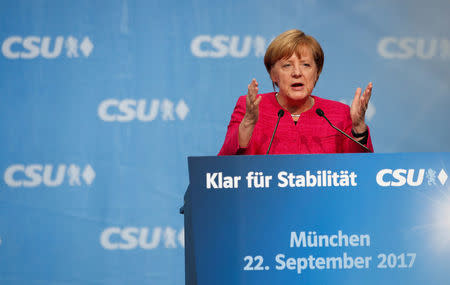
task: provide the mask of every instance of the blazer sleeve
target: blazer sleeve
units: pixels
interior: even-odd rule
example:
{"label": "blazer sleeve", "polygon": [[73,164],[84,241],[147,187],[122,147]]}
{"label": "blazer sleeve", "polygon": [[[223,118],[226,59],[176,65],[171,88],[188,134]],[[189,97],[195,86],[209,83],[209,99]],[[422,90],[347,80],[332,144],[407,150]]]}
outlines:
{"label": "blazer sleeve", "polygon": [[245,114],[246,108],[246,96],[241,96],[238,100],[235,107],[228,125],[227,131],[223,145],[218,155],[233,155],[240,154],[244,152],[246,148],[241,148],[239,145],[239,136],[238,138],[239,130],[239,126]]}

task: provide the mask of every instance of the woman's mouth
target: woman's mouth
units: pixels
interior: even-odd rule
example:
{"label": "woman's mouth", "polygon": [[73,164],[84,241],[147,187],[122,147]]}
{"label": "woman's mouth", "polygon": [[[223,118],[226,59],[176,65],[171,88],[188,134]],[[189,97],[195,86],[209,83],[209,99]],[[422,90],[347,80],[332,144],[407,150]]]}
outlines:
{"label": "woman's mouth", "polygon": [[295,89],[300,89],[305,85],[302,83],[293,83],[295,84],[291,84],[291,87]]}

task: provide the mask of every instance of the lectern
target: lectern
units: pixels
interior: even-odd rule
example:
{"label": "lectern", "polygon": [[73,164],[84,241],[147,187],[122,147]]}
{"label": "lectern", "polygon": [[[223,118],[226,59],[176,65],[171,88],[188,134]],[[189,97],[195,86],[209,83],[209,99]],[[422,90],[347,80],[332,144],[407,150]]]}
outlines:
{"label": "lectern", "polygon": [[417,284],[448,284],[450,277],[450,188],[447,179],[450,163],[450,153],[397,153],[389,154],[270,155],[266,156],[188,157],[190,183],[185,196],[184,214],[185,222],[186,284],[192,285],[229,284]]}

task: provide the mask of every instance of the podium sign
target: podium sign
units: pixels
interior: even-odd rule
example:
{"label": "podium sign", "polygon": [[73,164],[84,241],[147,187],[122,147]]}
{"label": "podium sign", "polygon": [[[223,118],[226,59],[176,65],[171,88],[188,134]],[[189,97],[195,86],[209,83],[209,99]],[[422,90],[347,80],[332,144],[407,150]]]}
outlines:
{"label": "podium sign", "polygon": [[189,157],[190,184],[185,198],[186,248],[186,284],[421,284],[448,284],[450,277],[450,187],[447,179],[450,163],[450,153],[400,153],[396,154],[342,154],[320,155],[242,156],[218,157]]}

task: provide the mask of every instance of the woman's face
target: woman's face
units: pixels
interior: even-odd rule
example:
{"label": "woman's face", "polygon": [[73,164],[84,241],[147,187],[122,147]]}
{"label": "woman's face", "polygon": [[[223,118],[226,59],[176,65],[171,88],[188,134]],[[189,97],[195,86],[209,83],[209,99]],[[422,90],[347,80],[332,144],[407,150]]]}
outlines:
{"label": "woman's face", "polygon": [[300,58],[294,53],[291,57],[278,60],[271,69],[270,75],[273,82],[278,83],[280,99],[286,100],[289,105],[296,104],[303,104],[306,100],[311,95],[318,77],[316,65],[310,48],[303,47],[300,51]]}

